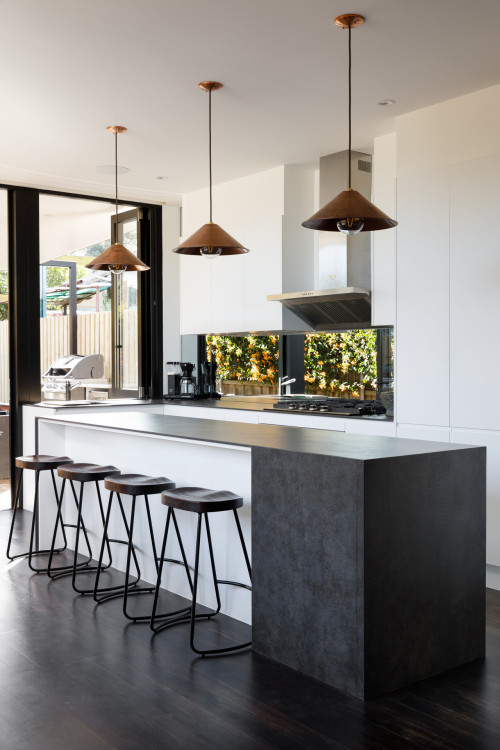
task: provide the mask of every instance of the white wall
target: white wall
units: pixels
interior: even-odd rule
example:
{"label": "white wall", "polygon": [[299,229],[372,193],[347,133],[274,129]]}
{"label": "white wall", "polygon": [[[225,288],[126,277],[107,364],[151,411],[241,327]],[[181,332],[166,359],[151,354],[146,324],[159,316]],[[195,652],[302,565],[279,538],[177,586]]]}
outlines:
{"label": "white wall", "polygon": [[398,435],[406,437],[434,437],[438,440],[483,445],[488,447],[488,507],[487,560],[490,565],[500,566],[500,401],[496,397],[494,384],[500,367],[500,348],[498,344],[498,322],[500,318],[500,237],[495,227],[500,205],[500,85],[398,117],[396,135],[376,140],[375,183],[376,202],[382,206],[384,193],[390,204],[391,190],[387,178],[395,168],[389,140],[396,146],[397,253],[393,261],[390,247],[384,272],[396,280],[396,288],[379,289],[379,299],[375,299],[376,317],[385,318],[395,303],[396,345],[396,394]]}

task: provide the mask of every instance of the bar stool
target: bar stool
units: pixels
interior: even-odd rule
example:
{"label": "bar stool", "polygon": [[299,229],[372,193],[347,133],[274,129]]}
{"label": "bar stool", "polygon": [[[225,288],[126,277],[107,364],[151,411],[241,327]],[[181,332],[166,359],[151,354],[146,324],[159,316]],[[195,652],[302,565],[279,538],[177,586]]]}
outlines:
{"label": "bar stool", "polygon": [[[177,616],[177,611],[164,615],[156,615],[157,605],[168,532],[168,518],[162,545],[159,568],[150,626],[155,633],[178,622],[190,620],[190,645],[193,651],[202,656],[232,652],[251,646],[251,641],[230,647],[206,650],[199,650],[194,643],[195,623],[196,619],[210,619],[219,613],[221,606],[218,584],[234,585],[251,590],[251,585],[217,578],[208,514],[214,512],[233,511],[235,521],[250,580],[251,582],[251,567],[237,511],[243,504],[243,498],[229,491],[218,491],[197,487],[182,487],[162,492],[162,503],[172,509],[190,511],[198,514],[195,558],[194,579],[192,590],[192,602],[187,615]],[[214,586],[216,597],[217,609],[207,614],[196,614],[196,601],[198,581],[202,518],[204,517]],[[155,621],[166,617],[170,619],[157,625]]]}
{"label": "bar stool", "polygon": [[[86,528],[83,519],[83,500],[85,483],[95,482],[99,509],[103,525],[105,520],[99,482],[110,476],[115,476],[121,473],[119,469],[112,465],[101,465],[89,463],[75,463],[58,467],[58,474],[63,480],[48,565],[47,575],[52,579],[72,573],[72,587],[78,594],[93,594],[93,588],[87,589],[78,588],[76,584],[77,573],[97,571],[97,567],[91,564],[92,558],[92,552]],[[58,524],[62,517],[62,507],[66,482],[68,479],[77,508],[77,515],[75,545],[73,561],[70,565],[56,567],[52,566]],[[87,560],[77,564],[77,559],[79,547],[80,533],[83,533],[88,553]],[[107,538],[106,543],[109,561],[102,569],[108,568],[112,563],[111,550]],[[80,490],[78,499],[73,482],[80,482]]]}
{"label": "bar stool", "polygon": [[[150,621],[151,615],[132,615],[128,613],[127,608],[128,596],[134,594],[151,593],[155,592],[155,587],[138,586],[141,575],[133,541],[137,496],[144,496],[152,550],[157,574],[159,569],[159,563],[152,524],[149,500],[149,495],[157,494],[167,489],[175,487],[175,482],[165,477],[155,477],[139,474],[124,474],[119,476],[109,477],[104,481],[105,488],[110,491],[108,506],[104,526],[104,533],[97,570],[94,589],[94,599],[98,604],[116,597],[123,596],[123,613],[126,618],[134,622]],[[117,499],[126,534],[126,540],[110,539],[108,541],[127,545],[127,556],[125,574],[125,581],[123,585],[106,587],[99,587],[102,562],[107,537],[109,522],[115,494]],[[170,560],[185,567],[189,581],[190,575],[187,561],[178,527],[175,520],[175,528],[182,557],[182,560]],[[122,503],[121,494],[131,495],[132,503],[129,523]],[[136,579],[130,582],[130,570],[132,558],[136,571]]]}
{"label": "bar stool", "polygon": [[[47,572],[47,568],[35,568],[32,563],[32,558],[37,555],[50,554],[50,549],[44,550],[34,549],[35,535],[36,534],[36,546],[38,546],[38,533],[39,485],[40,471],[50,471],[57,507],[59,503],[59,497],[53,471],[60,466],[73,463],[72,459],[66,456],[60,457],[42,454],[15,457],[15,466],[21,469],[17,488],[6,554],[10,561],[27,556],[30,569],[36,573]],[[24,469],[36,472],[34,502],[29,547],[26,552],[11,555],[10,551],[16,516],[19,506]],[[72,525],[60,522],[63,538],[63,546],[52,551],[58,553],[66,550],[67,543],[65,528]]]}

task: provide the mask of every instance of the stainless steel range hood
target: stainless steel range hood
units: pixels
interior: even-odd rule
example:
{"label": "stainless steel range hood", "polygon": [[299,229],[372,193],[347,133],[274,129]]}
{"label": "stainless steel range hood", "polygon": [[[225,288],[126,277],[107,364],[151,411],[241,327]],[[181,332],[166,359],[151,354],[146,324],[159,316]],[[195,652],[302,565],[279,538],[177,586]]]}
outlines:
{"label": "stainless steel range hood", "polygon": [[[315,290],[292,290],[279,294],[268,295],[268,301],[278,301],[302,320],[313,330],[322,332],[371,327],[371,236],[369,232],[351,236],[329,232],[319,232],[316,261]],[[344,189],[348,170],[348,150],[320,158],[320,179],[319,202],[321,206]],[[371,200],[371,156],[360,152],[351,152],[352,187]]]}
{"label": "stainless steel range hood", "polygon": [[271,295],[266,298],[271,301],[278,301],[316,331],[323,332],[356,328],[367,328],[371,326],[371,294],[369,290],[357,287],[343,287],[341,288]]}

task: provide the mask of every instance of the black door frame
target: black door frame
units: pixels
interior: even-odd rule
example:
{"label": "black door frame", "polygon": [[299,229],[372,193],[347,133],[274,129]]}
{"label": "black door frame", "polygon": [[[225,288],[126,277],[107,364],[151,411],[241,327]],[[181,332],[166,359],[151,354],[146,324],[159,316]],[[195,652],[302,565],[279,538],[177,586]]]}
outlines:
{"label": "black door frame", "polygon": [[[39,196],[45,195],[113,203],[110,198],[57,191],[0,184],[0,188],[7,190],[8,206],[9,323],[10,425],[11,494],[14,499],[16,471],[14,458],[22,453],[22,406],[40,402],[41,394],[40,368],[39,221]],[[118,200],[119,205],[134,206],[140,210],[141,231],[139,257],[151,268],[150,272],[140,274],[140,306],[139,321],[140,359],[139,385],[150,390],[151,398],[161,398],[162,392],[162,269],[162,206],[134,201]]]}

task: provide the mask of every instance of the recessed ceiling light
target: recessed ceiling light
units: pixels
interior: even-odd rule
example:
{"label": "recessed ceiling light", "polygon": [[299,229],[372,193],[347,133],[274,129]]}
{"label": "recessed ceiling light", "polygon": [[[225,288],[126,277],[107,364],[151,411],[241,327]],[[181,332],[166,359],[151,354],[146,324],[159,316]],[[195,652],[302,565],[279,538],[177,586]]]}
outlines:
{"label": "recessed ceiling light", "polygon": [[168,180],[168,177],[166,176],[158,176],[154,179],[159,180]]}
{"label": "recessed ceiling light", "polygon": [[[97,172],[105,174],[115,174],[115,165],[100,165],[95,168]],[[130,170],[129,168],[121,166],[117,167],[118,174],[124,174],[129,172]]]}
{"label": "recessed ceiling light", "polygon": [[380,106],[391,106],[395,104],[396,102],[396,100],[390,99],[382,99],[376,102]]}

